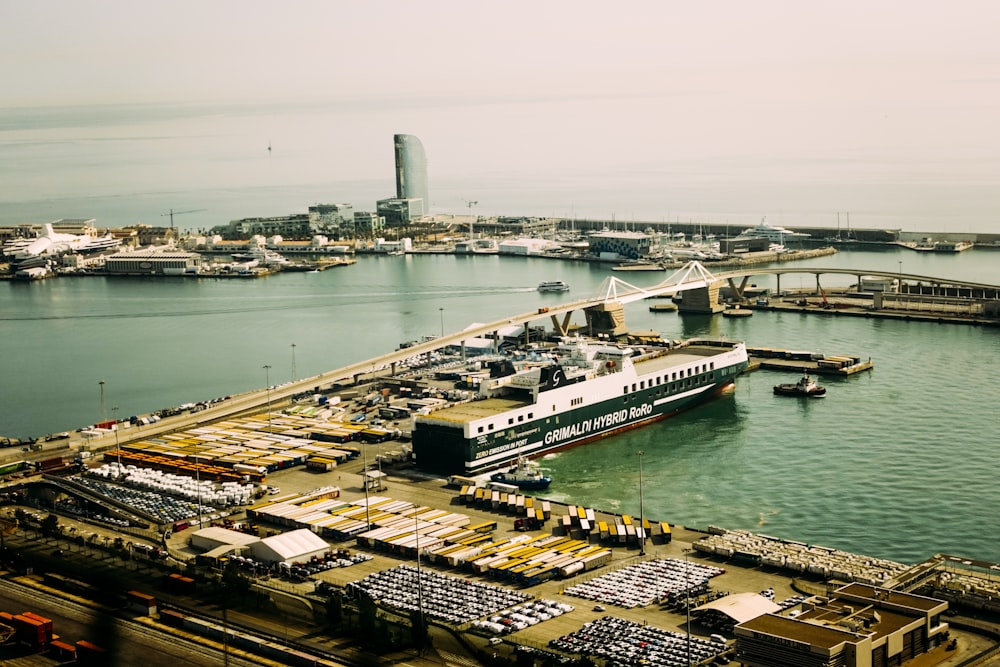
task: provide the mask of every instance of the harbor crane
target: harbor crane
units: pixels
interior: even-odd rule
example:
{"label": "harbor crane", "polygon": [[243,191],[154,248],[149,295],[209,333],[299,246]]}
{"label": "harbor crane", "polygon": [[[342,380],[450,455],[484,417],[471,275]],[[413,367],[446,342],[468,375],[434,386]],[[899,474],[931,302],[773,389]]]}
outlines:
{"label": "harbor crane", "polygon": [[165,216],[169,216],[170,220],[170,229],[173,230],[174,228],[174,221],[173,219],[174,215],[179,215],[198,212],[207,210],[202,208],[203,209],[193,209],[189,210],[177,211],[170,209],[168,213],[162,213],[161,217]]}

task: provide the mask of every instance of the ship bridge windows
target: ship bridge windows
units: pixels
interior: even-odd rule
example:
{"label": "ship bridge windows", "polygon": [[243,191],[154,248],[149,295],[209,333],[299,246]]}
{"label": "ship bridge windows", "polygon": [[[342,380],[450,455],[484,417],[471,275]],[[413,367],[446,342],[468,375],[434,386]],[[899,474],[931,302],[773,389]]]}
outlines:
{"label": "ship bridge windows", "polygon": [[583,399],[582,397],[579,397],[571,399],[570,403],[571,407],[574,407],[582,404],[583,403]]}

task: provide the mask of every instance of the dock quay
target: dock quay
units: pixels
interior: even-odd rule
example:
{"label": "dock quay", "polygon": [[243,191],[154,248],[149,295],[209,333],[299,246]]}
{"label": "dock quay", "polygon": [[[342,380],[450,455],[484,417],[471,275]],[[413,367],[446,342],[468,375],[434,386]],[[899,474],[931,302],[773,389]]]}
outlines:
{"label": "dock quay", "polygon": [[[837,249],[831,246],[826,246],[819,248],[778,252],[769,251],[745,253],[728,259],[705,261],[706,267],[736,269],[761,264],[796,261],[832,255],[838,253]],[[633,262],[619,263],[611,268],[615,271],[660,271],[675,270],[683,267],[689,260],[668,262],[664,262],[645,260],[637,260]]]}
{"label": "dock quay", "polygon": [[[923,563],[912,565],[747,531],[709,526],[703,529],[546,499],[545,493],[533,496],[534,505],[546,504],[545,525],[523,533],[516,522],[525,516],[527,500],[493,504],[492,500],[469,501],[469,492],[405,466],[383,467],[385,486],[379,495],[364,496],[362,472],[355,461],[338,469],[339,500],[356,505],[373,504],[372,511],[403,501],[419,508],[424,517],[436,512],[448,519],[458,514],[468,516],[471,526],[494,526],[477,537],[480,548],[448,546],[429,536],[440,528],[425,525],[419,543],[413,537],[414,518],[400,527],[396,539],[380,532],[365,550],[374,555],[372,560],[352,567],[320,573],[317,578],[335,587],[346,587],[405,562],[412,568],[418,544],[423,567],[445,577],[525,591],[538,600],[553,600],[575,607],[574,611],[504,636],[496,651],[511,656],[525,647],[543,650],[556,638],[576,632],[581,623],[596,623],[609,614],[630,623],[682,633],[686,632],[685,611],[667,603],[669,591],[650,591],[645,573],[648,568],[668,568],[675,574],[693,566],[710,578],[710,591],[691,592],[689,613],[697,620],[714,597],[773,591],[773,601],[783,606],[815,595],[826,596],[852,582],[947,599],[958,616],[949,616],[952,634],[960,638],[960,650],[949,654],[957,660],[937,664],[953,665],[996,648],[994,640],[965,628],[962,613],[974,614],[1000,605],[1000,582],[992,581],[990,565],[937,554]],[[576,569],[565,563],[550,570],[529,567],[532,555],[550,556],[557,543],[571,553],[583,554]],[[623,540],[604,536],[599,524],[650,526],[646,542],[637,530]],[[277,473],[282,489],[308,489],[316,482],[293,471]],[[473,645],[486,644],[490,635],[475,624],[460,623],[457,628]],[[710,632],[727,632],[695,620],[690,629],[695,638],[707,639]],[[589,556],[599,564],[589,567],[582,562]],[[588,516],[593,519],[591,531],[583,531]]]}
{"label": "dock quay", "polygon": [[[323,474],[298,466],[270,471],[266,483],[281,486],[282,492],[230,513],[227,520],[254,524],[263,536],[304,528],[324,536],[332,548],[366,555],[350,566],[326,569],[292,581],[277,575],[254,583],[255,588],[286,603],[296,623],[314,623],[309,607],[323,602],[322,591],[353,591],[392,578],[412,594],[414,562],[424,570],[424,609],[431,617],[435,647],[460,637],[463,648],[511,657],[527,648],[560,657],[565,654],[551,643],[580,631],[581,625],[621,619],[631,633],[635,628],[682,634],[689,629],[696,646],[704,647],[714,632],[732,637],[732,628],[709,624],[712,603],[767,592],[784,615],[815,594],[826,598],[845,585],[863,585],[945,599],[960,616],[949,616],[947,621],[960,646],[937,665],[955,665],[995,648],[988,636],[963,628],[964,612],[1000,611],[1000,583],[990,576],[997,566],[939,554],[915,566],[747,531],[716,527],[692,528],[665,519],[557,501],[547,494],[485,493],[485,481],[463,487],[441,477],[416,470],[410,462],[384,456],[396,443],[379,441],[361,445],[368,455],[343,458]],[[532,604],[555,601],[572,610],[510,633],[493,634],[481,622],[495,610],[472,619],[460,616],[457,608],[438,605],[445,591],[461,592],[458,586],[483,592],[483,597],[519,595]],[[164,549],[181,564],[198,558],[189,544],[196,525],[162,537]],[[292,423],[275,413],[249,419],[258,440],[267,439],[269,424],[286,435]],[[686,572],[696,572],[699,587],[689,593],[690,604],[684,607],[685,588],[671,590],[667,582],[685,582]],[[102,529],[71,517],[59,517],[79,535]],[[6,538],[23,551],[30,546],[21,530]],[[379,487],[375,493],[365,483],[378,461]],[[382,600],[381,615],[405,614]],[[221,425],[230,439],[237,437],[237,424]],[[524,530],[533,508],[537,523]],[[108,450],[104,462],[115,461],[116,451]],[[61,558],[84,558],[82,549]],[[121,534],[121,528],[104,528],[108,535]],[[174,449],[196,445],[177,440]]]}
{"label": "dock quay", "polygon": [[875,368],[870,356],[866,361],[859,356],[849,355],[827,356],[821,353],[760,347],[747,349],[750,360],[748,371],[759,370],[793,371],[817,375],[840,376],[848,376]]}

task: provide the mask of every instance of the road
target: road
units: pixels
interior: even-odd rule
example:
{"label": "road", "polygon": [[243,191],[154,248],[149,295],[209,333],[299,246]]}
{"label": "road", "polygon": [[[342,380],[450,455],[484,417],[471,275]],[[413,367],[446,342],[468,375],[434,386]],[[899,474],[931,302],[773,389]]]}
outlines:
{"label": "road", "polygon": [[[30,611],[54,620],[54,632],[66,643],[72,644],[83,638],[103,647],[109,647],[108,627],[118,634],[114,646],[114,665],[142,665],[146,667],[175,667],[182,665],[228,664],[234,667],[256,667],[273,664],[269,661],[247,660],[231,651],[225,656],[221,647],[192,641],[178,634],[158,630],[150,624],[100,614],[89,606],[65,597],[50,594],[36,587],[23,584],[31,579],[21,577],[14,580],[0,578],[0,595],[3,610],[15,613]],[[5,667],[52,666],[56,661],[44,655],[25,655],[13,646],[7,645],[0,650],[0,657]]]}

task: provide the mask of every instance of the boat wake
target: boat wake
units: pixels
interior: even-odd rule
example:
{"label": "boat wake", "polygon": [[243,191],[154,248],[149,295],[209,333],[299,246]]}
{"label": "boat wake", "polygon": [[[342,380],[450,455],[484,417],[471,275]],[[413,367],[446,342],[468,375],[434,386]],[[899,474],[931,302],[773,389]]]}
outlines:
{"label": "boat wake", "polygon": [[758,518],[757,527],[766,526],[769,522],[768,517],[773,517],[780,513],[780,509],[773,509],[775,510],[762,511],[758,513]]}

